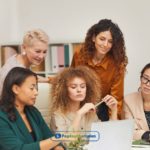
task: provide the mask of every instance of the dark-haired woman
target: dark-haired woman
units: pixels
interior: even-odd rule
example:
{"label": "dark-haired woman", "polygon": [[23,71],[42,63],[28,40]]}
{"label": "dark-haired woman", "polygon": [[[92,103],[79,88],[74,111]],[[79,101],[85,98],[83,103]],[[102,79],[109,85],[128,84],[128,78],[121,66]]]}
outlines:
{"label": "dark-haired woman", "polygon": [[124,106],[124,114],[126,119],[132,118],[135,119],[135,127],[133,139],[136,140],[142,139],[150,142],[150,63],[149,63],[142,69],[140,79],[140,87],[138,92],[135,92],[130,94],[126,96],[125,95]]}
{"label": "dark-haired woman", "polygon": [[[122,103],[124,92],[124,76],[126,68],[127,63],[127,59],[125,49],[124,37],[120,29],[117,24],[113,23],[111,20],[107,19],[102,19],[97,23],[92,26],[88,31],[83,46],[80,51],[76,52],[74,54],[71,66],[75,67],[81,65],[85,65],[92,69],[96,72],[99,77],[101,81],[102,89],[101,87],[102,93],[102,97],[104,97],[108,94],[111,95],[117,99],[118,103],[118,115],[120,119],[122,108]],[[98,110],[98,116],[102,121],[107,120],[109,120],[109,116],[110,116],[108,108],[105,104],[105,103],[99,107]]]}
{"label": "dark-haired woman", "polygon": [[37,88],[37,75],[28,69],[23,68],[19,67],[15,67],[8,73],[4,81],[4,82],[1,99],[0,102],[0,149],[3,150],[49,150],[53,148],[58,150],[62,150],[64,149],[61,145],[57,146],[59,143],[59,141],[56,141],[54,137],[52,137],[52,134],[50,130],[43,119],[39,111],[33,106],[36,100],[36,97],[38,93]]}

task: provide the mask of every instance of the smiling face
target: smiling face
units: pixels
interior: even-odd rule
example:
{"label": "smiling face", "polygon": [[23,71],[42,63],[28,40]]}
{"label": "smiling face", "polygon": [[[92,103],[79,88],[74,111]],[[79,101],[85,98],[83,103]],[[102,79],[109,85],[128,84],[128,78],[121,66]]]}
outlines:
{"label": "smiling face", "polygon": [[96,53],[97,54],[101,55],[105,55],[109,52],[112,47],[112,45],[113,41],[112,36],[110,31],[103,31],[105,32],[101,32],[95,37],[93,37],[93,42],[95,43]]}
{"label": "smiling face", "polygon": [[86,96],[86,89],[87,89],[86,85],[85,80],[79,77],[76,77],[74,78],[70,81],[69,81],[67,85],[68,89],[68,93],[70,100],[75,101],[73,102],[77,101],[75,102],[80,102],[84,100]]}
{"label": "smiling face", "polygon": [[40,65],[43,61],[45,59],[48,47],[48,44],[45,43],[38,40],[34,40],[33,44],[32,45],[32,46],[27,45],[23,45],[23,47],[26,53],[26,56],[27,60],[30,65]]}
{"label": "smiling face", "polygon": [[15,104],[18,106],[23,106],[21,107],[27,106],[25,105],[31,106],[35,104],[36,98],[38,94],[37,87],[37,81],[35,77],[34,76],[30,76],[28,77],[27,77],[25,81],[20,85],[13,85],[12,89],[15,94]]}
{"label": "smiling face", "polygon": [[150,95],[150,68],[149,68],[147,69],[146,69],[141,77],[141,89],[143,94]]}

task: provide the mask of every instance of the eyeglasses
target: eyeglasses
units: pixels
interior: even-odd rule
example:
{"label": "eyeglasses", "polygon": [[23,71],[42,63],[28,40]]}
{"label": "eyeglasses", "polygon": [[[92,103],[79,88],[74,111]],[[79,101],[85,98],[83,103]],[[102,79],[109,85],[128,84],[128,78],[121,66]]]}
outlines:
{"label": "eyeglasses", "polygon": [[143,76],[141,76],[141,82],[145,84],[149,84],[148,83],[150,84],[150,80]]}

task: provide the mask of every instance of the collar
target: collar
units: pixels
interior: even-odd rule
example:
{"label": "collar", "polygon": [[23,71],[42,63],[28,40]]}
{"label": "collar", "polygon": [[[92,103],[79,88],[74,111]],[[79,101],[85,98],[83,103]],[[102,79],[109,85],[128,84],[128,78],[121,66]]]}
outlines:
{"label": "collar", "polygon": [[92,58],[87,61],[87,63],[88,65],[93,67],[98,66],[100,66],[106,70],[107,70],[109,62],[110,62],[111,58],[109,55],[106,55],[102,60],[101,62],[95,65],[94,64],[92,60]]}

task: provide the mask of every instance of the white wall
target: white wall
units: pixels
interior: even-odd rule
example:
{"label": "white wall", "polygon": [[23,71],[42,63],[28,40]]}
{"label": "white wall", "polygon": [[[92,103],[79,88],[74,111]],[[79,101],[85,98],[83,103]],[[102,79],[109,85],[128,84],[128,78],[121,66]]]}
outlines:
{"label": "white wall", "polygon": [[[2,14],[0,16],[4,21],[0,29],[3,33],[1,37],[7,38],[8,42],[17,39],[16,41],[21,41],[24,33],[28,30],[34,28],[41,28],[45,30],[49,35],[51,39],[51,42],[69,42],[82,41],[84,38],[88,28],[92,25],[98,21],[103,18],[110,18],[119,25],[123,32],[125,37],[127,52],[129,59],[129,64],[127,68],[128,72],[125,78],[125,94],[137,90],[139,82],[139,75],[140,71],[145,64],[150,61],[150,46],[149,42],[150,28],[150,16],[149,18],[150,10],[149,8],[150,4],[150,0],[86,0],[14,0],[18,3],[7,3],[13,0],[0,0],[4,4],[10,5],[17,9],[11,10],[13,12],[10,16],[10,9],[7,13],[6,6],[4,7],[0,6]],[[8,35],[9,32],[15,34],[13,38],[12,35]],[[5,23],[8,21],[10,23]],[[13,23],[11,27],[11,22]]]}
{"label": "white wall", "polygon": [[9,43],[7,42],[11,43],[10,42],[12,43],[17,41],[18,40],[17,36],[18,38],[18,25],[17,8],[17,0],[0,0],[0,44]]}

